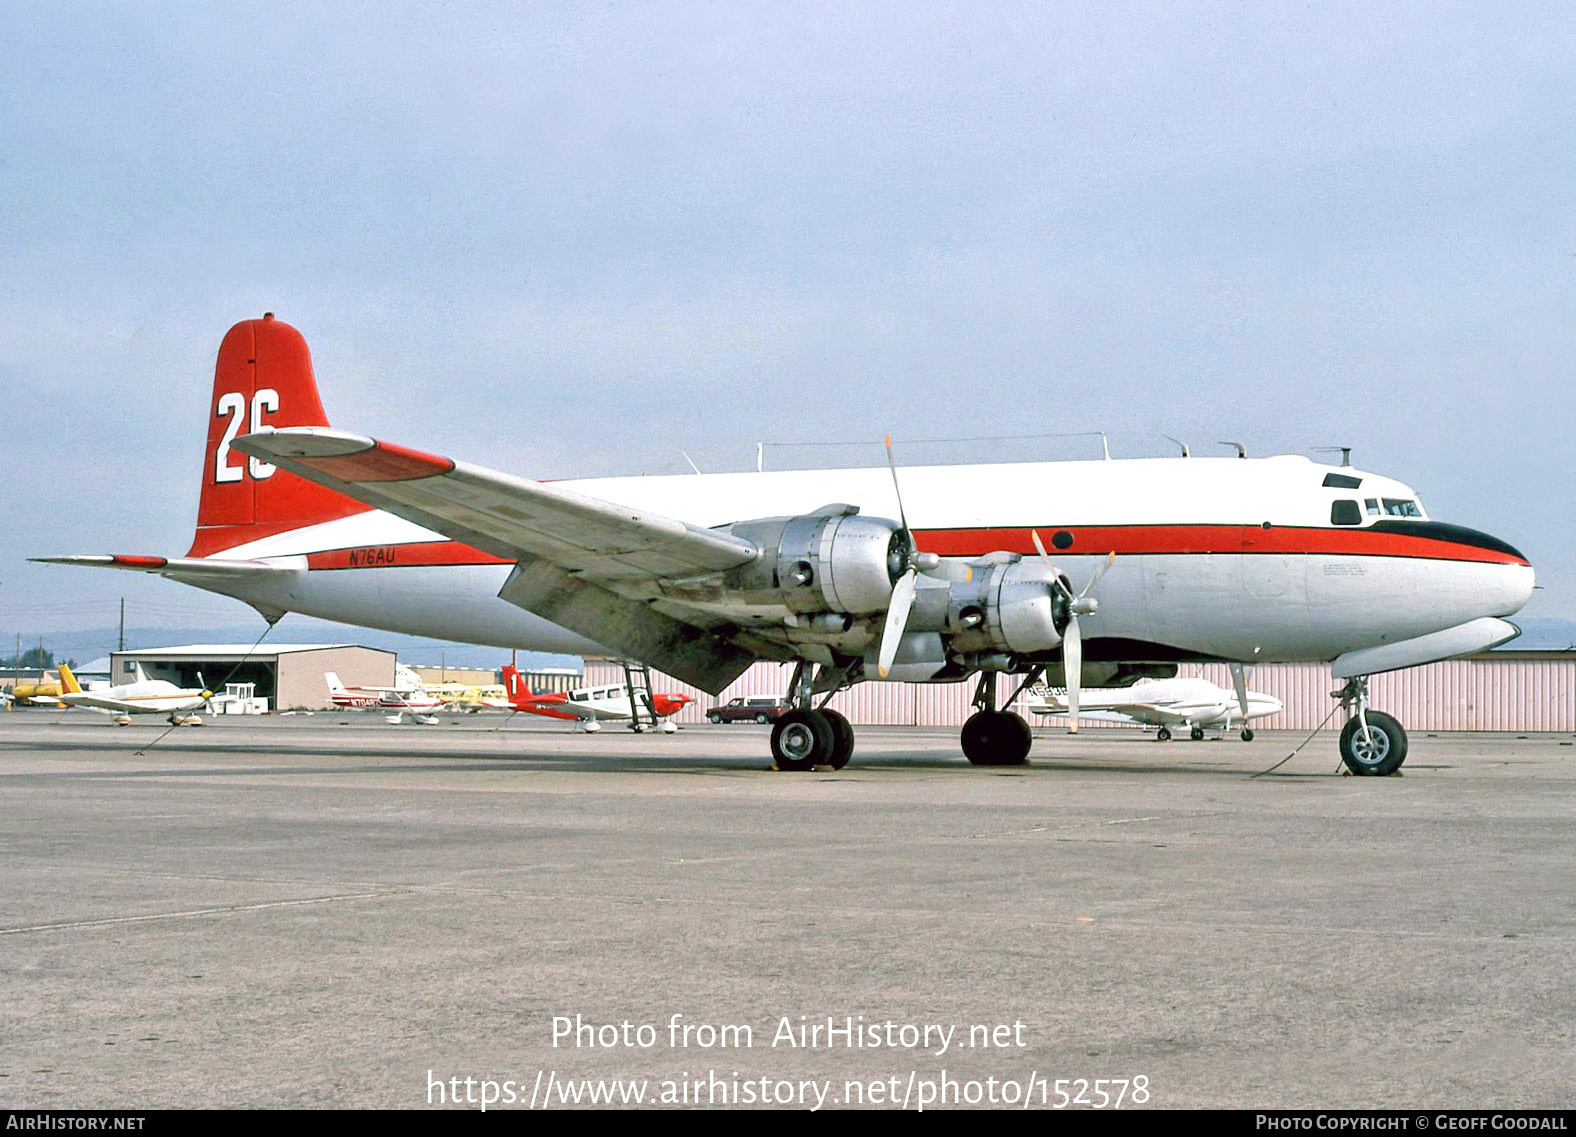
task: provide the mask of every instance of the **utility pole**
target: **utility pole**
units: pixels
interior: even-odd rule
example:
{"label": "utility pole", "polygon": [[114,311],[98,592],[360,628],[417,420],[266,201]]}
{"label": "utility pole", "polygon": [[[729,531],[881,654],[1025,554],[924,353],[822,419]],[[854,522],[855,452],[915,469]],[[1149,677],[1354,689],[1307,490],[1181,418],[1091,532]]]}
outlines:
{"label": "utility pole", "polygon": [[125,642],[124,634],[125,628],[125,601],[123,596],[120,600],[119,634],[118,639],[118,651],[124,652]]}

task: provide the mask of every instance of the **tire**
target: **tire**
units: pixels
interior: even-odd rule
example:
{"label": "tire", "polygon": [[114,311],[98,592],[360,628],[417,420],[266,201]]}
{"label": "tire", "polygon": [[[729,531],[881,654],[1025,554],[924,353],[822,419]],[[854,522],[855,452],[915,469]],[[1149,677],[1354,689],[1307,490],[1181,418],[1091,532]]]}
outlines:
{"label": "tire", "polygon": [[1204,740],[1205,735],[1203,728],[1198,726],[1193,726],[1190,731],[1190,739],[1195,742]]}
{"label": "tire", "polygon": [[1014,713],[998,711],[982,711],[974,714],[964,724],[961,734],[961,741],[964,754],[972,764],[979,766],[1014,766],[1027,764],[1027,757],[1032,745],[1032,733],[1027,723]]}
{"label": "tire", "polygon": [[1408,747],[1407,735],[1399,722],[1387,713],[1369,711],[1366,716],[1372,739],[1371,743],[1365,743],[1362,737],[1362,721],[1356,716],[1349,720],[1341,732],[1339,748],[1343,762],[1355,776],[1387,776],[1397,771],[1406,759]]}
{"label": "tire", "polygon": [[819,712],[794,709],[780,716],[772,731],[771,747],[774,760],[779,770],[797,772],[807,771],[818,765],[829,765],[835,743],[834,728],[825,715]]}
{"label": "tire", "polygon": [[1161,726],[1157,732],[1157,740],[1161,742],[1168,742],[1173,737],[1170,731],[1167,727]]}
{"label": "tire", "polygon": [[1240,736],[1243,742],[1251,742],[1254,737],[1254,732],[1252,729],[1244,727],[1241,732]]}
{"label": "tire", "polygon": [[770,720],[769,716],[764,713],[757,713],[754,718],[755,723],[759,725],[766,725]]}
{"label": "tire", "polygon": [[721,724],[723,721],[722,715],[716,713],[712,713],[707,716],[710,723],[714,725]]}
{"label": "tire", "polygon": [[854,751],[855,740],[853,728],[844,715],[834,710],[827,710],[821,712],[833,729],[834,744],[827,763],[835,769],[843,769],[848,763]]}

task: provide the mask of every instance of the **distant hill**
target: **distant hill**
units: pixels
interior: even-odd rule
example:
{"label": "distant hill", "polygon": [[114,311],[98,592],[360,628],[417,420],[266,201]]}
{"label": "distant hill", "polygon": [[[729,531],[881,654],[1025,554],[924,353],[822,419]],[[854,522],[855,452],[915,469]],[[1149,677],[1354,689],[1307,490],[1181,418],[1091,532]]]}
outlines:
{"label": "distant hill", "polygon": [[1512,616],[1511,621],[1521,628],[1523,634],[1498,649],[1513,651],[1552,651],[1576,649],[1576,621],[1552,617],[1526,617]]}
{"label": "distant hill", "polygon": [[[262,643],[352,643],[396,652],[401,662],[417,665],[498,668],[511,659],[509,649],[441,641],[344,625],[292,614],[279,621]],[[260,620],[249,623],[199,627],[128,627],[125,638],[128,649],[200,643],[253,643],[265,627]],[[44,635],[44,646],[60,659],[74,659],[80,662],[105,656],[117,648],[118,628],[110,627]],[[578,656],[523,651],[518,654],[522,668],[567,667],[579,669],[584,665]]]}

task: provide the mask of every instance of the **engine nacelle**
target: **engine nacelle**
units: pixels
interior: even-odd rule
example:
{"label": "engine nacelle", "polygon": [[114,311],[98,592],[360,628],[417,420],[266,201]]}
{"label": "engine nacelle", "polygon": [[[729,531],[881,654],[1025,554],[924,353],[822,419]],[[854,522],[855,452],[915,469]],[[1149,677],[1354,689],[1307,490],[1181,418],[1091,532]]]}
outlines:
{"label": "engine nacelle", "polygon": [[949,646],[954,653],[987,657],[995,653],[1019,656],[1048,651],[1059,645],[1071,614],[1066,595],[1057,584],[1060,574],[1038,562],[1021,561],[980,567],[969,582],[954,582],[950,589],[947,622]]}
{"label": "engine nacelle", "polygon": [[896,521],[858,516],[857,506],[831,506],[808,515],[741,522],[729,526],[727,531],[756,543],[764,552],[756,561],[729,572],[724,579],[724,589],[781,603],[793,612],[868,615],[887,609],[895,582],[907,566],[908,546]]}

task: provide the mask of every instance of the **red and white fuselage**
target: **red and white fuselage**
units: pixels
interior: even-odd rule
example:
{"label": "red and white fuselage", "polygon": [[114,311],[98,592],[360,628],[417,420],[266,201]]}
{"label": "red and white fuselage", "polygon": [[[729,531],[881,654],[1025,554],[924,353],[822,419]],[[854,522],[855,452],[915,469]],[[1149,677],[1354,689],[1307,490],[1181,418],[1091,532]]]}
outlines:
{"label": "red and white fuselage", "polygon": [[[1033,554],[1030,531],[1038,529],[1076,589],[1112,550],[1119,558],[1101,583],[1101,610],[1086,619],[1084,637],[1160,646],[1178,658],[1219,658],[1249,661],[1328,660],[1351,650],[1427,634],[1478,617],[1512,615],[1530,595],[1534,571],[1516,550],[1453,527],[1365,512],[1365,500],[1417,502],[1412,489],[1388,478],[1292,456],[1261,459],[1178,458],[910,468],[903,475],[910,522],[921,550],[951,556],[981,555],[997,550]],[[207,586],[265,607],[413,634],[545,651],[584,653],[605,650],[501,599],[496,595],[515,564],[373,510],[252,540],[222,551],[225,558],[264,561],[294,570],[286,576],[221,580]],[[558,483],[569,490],[714,526],[745,516],[803,513],[835,499],[858,501],[870,514],[895,514],[891,480],[884,469],[858,469],[606,479]],[[1335,501],[1357,501],[1362,523],[1348,528],[1329,523]],[[1356,491],[1326,488],[1320,483],[1331,473],[1363,482]]]}

